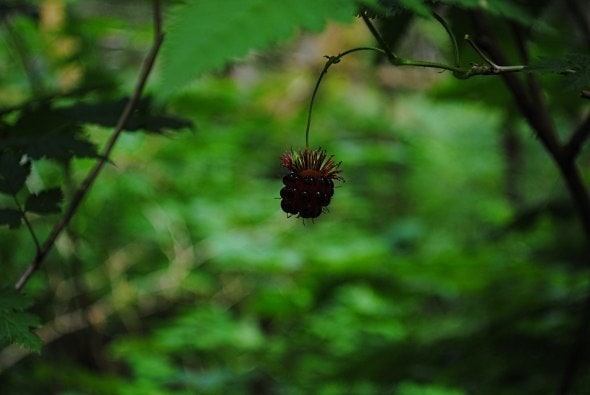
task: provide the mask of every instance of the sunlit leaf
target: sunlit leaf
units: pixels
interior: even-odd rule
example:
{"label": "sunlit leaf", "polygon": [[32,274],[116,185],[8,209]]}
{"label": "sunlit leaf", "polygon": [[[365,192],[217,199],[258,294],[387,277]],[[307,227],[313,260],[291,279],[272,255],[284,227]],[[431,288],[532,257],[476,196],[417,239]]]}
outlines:
{"label": "sunlit leaf", "polygon": [[163,84],[159,93],[160,97],[165,97],[194,78],[210,71],[218,70],[230,61],[247,54],[249,50],[266,48],[274,43],[291,38],[298,29],[317,31],[322,28],[329,19],[339,21],[352,21],[357,8],[355,0],[291,0],[279,1],[257,0],[201,0],[191,2],[174,10],[170,19],[170,26],[162,52],[163,62],[162,78]]}

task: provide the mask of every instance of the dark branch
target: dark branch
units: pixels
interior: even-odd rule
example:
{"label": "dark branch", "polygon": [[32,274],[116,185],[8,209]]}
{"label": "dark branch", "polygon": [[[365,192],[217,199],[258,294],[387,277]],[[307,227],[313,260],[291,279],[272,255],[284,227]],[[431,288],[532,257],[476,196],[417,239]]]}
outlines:
{"label": "dark branch", "polygon": [[150,74],[164,37],[162,30],[161,5],[159,0],[153,0],[154,20],[154,40],[151,48],[146,58],[143,63],[134,92],[121,115],[113,133],[106,145],[102,153],[101,158],[87,176],[73,197],[69,206],[60,221],[56,224],[31,263],[15,284],[15,289],[19,290],[23,288],[35,271],[39,268],[61,233],[67,226],[79,207],[81,203],[108,160],[113,149],[126,124],[131,116],[139,101],[148,78]]}
{"label": "dark branch", "polygon": [[580,152],[583,145],[590,136],[590,114],[588,114],[586,118],[578,127],[574,132],[565,147],[565,155],[573,160],[577,157]]}
{"label": "dark branch", "polygon": [[[527,88],[515,74],[511,73],[503,73],[501,75],[508,89],[512,95],[519,109],[533,130],[547,150],[556,158],[561,157],[561,149],[554,126],[553,121],[550,117],[544,102],[540,100],[541,96],[537,91],[529,92]],[[509,64],[508,60],[498,45],[498,41],[484,14],[479,11],[473,11],[472,16],[474,26],[479,38],[479,43],[496,63],[503,64]]]}

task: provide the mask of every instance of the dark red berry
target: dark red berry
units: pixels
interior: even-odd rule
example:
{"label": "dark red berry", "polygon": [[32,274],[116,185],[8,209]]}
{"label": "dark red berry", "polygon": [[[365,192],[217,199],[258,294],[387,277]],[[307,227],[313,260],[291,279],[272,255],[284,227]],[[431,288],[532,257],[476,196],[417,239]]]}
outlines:
{"label": "dark red berry", "polygon": [[334,193],[334,179],[343,180],[340,175],[339,164],[334,163],[333,157],[326,158],[325,150],[305,150],[298,152],[290,152],[281,157],[283,166],[291,171],[282,178],[284,186],[280,192],[282,210],[289,214],[297,214],[303,218],[317,218],[328,206]]}

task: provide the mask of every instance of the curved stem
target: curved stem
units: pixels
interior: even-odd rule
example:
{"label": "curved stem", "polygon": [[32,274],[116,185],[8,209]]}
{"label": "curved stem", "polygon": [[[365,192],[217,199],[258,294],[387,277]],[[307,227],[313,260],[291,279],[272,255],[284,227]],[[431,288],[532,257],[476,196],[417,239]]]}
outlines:
{"label": "curved stem", "polygon": [[449,35],[453,46],[454,56],[454,65],[450,65],[445,63],[410,59],[405,59],[392,52],[385,40],[366,15],[362,14],[361,16],[366,25],[376,40],[382,48],[381,51],[385,54],[392,65],[397,66],[412,66],[438,69],[452,71],[455,77],[461,79],[466,79],[478,75],[494,75],[513,72],[517,72],[525,70],[526,66],[519,65],[515,66],[500,66],[496,64],[466,35],[465,39],[470,44],[488,65],[473,65],[468,69],[460,67],[460,59],[458,45],[454,36],[447,23],[439,16],[435,13],[432,13],[435,17],[443,26]]}
{"label": "curved stem", "polygon": [[460,67],[461,62],[460,58],[460,54],[457,40],[450,27],[448,24],[440,15],[433,11],[432,14],[435,19],[442,25],[449,37],[453,48],[454,64],[456,67]]}
{"label": "curved stem", "polygon": [[335,56],[326,56],[327,60],[322,71],[319,76],[314,88],[310,101],[310,104],[308,109],[306,129],[305,132],[305,145],[307,149],[309,146],[309,134],[311,123],[311,118],[313,107],[317,93],[319,89],[320,83],[330,67],[334,64],[339,63],[342,58],[347,55],[355,52],[362,51],[375,51],[384,54],[386,52],[378,48],[370,47],[359,47],[357,48],[350,49]]}

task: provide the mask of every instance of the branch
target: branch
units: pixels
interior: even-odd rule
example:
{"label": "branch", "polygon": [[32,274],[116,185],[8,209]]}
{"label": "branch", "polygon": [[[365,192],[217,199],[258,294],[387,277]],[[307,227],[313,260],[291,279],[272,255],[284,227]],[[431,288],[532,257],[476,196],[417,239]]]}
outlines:
{"label": "branch", "polygon": [[586,118],[578,127],[574,132],[571,137],[569,141],[564,148],[564,154],[573,160],[577,157],[583,145],[590,136],[590,113]]}
{"label": "branch", "polygon": [[369,19],[364,13],[360,15],[371,33],[392,65],[397,66],[411,66],[443,70],[452,71],[454,76],[460,79],[465,79],[480,75],[494,75],[524,71],[527,67],[522,65],[508,66],[500,66],[495,63],[469,39],[469,35],[464,37],[474,48],[488,65],[479,65],[475,64],[468,68],[464,68],[459,65],[460,58],[456,41],[449,27],[441,17],[434,13],[435,18],[441,23],[449,35],[453,46],[454,56],[454,65],[438,62],[402,58],[392,51],[385,40]]}
{"label": "branch", "polygon": [[490,74],[499,74],[507,72],[511,72],[520,71],[524,70],[526,66],[521,65],[507,66],[502,66],[498,65],[489,58],[484,51],[479,48],[476,44],[470,37],[469,35],[465,35],[463,40],[467,41],[483,60],[491,67]]}
{"label": "branch", "polygon": [[[512,95],[518,108],[544,146],[553,157],[557,158],[561,156],[561,149],[553,122],[544,104],[535,102],[537,96],[531,97],[525,86],[515,74],[509,73],[502,73],[501,75],[509,91]],[[507,64],[508,62],[506,57],[499,47],[497,38],[493,34],[494,30],[490,27],[484,14],[478,11],[474,11],[471,13],[473,20],[473,24],[478,35],[481,39],[481,43],[490,57],[503,64]]]}
{"label": "branch", "polygon": [[24,287],[34,272],[38,270],[59,236],[69,223],[86,195],[106,163],[116,143],[139,101],[148,78],[150,74],[164,37],[162,30],[162,15],[160,0],[153,0],[154,28],[154,37],[152,46],[143,63],[133,94],[120,117],[113,133],[106,145],[101,155],[101,158],[87,176],[73,197],[70,204],[61,220],[55,225],[33,260],[28,267],[15,284],[15,289],[20,290]]}

